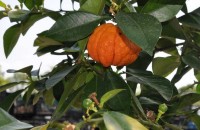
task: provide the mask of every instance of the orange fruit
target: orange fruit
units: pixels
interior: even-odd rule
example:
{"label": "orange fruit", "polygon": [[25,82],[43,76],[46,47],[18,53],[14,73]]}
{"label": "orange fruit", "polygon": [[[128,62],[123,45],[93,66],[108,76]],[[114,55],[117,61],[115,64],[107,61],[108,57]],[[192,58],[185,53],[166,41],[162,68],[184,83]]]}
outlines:
{"label": "orange fruit", "polygon": [[101,25],[96,28],[89,38],[87,46],[88,53],[93,60],[100,63],[105,67],[112,66],[110,65],[118,66],[122,66],[127,65],[134,62],[137,58],[141,50],[141,48],[135,44],[136,43],[130,41],[121,31],[119,27],[110,23],[106,23]]}

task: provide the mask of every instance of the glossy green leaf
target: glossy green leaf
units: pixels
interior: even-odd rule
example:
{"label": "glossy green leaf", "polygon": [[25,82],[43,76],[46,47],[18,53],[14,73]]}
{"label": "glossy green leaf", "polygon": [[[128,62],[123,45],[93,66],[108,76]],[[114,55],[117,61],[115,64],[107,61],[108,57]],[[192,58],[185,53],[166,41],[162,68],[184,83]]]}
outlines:
{"label": "glossy green leaf", "polygon": [[185,13],[185,14],[188,13],[188,9],[186,3],[185,3],[182,8],[181,11]]}
{"label": "glossy green leaf", "polygon": [[10,69],[6,71],[9,73],[18,73],[16,72],[27,73],[28,74],[32,72],[30,71],[34,68],[33,67],[31,64],[30,66],[28,66],[18,70],[16,70]]}
{"label": "glossy green leaf", "polygon": [[12,12],[12,10],[8,12],[8,16],[11,22],[24,21],[28,16],[30,12],[31,11],[23,10],[13,10]]}
{"label": "glossy green leaf", "polygon": [[53,89],[51,87],[51,89],[44,91],[43,95],[45,103],[46,104],[50,106],[53,105],[53,104],[55,100],[53,93]]}
{"label": "glossy green leaf", "polygon": [[27,90],[25,94],[24,95],[24,99],[28,105],[29,100],[31,97],[32,93],[34,89],[34,84],[29,84],[31,85],[27,86]]}
{"label": "glossy green leaf", "polygon": [[98,86],[101,87],[105,87],[103,88],[98,88],[99,90],[97,91],[101,91],[102,94],[104,94],[110,90],[117,89],[125,89],[125,90],[116,95],[115,98],[113,98],[106,102],[105,104],[111,108],[112,110],[116,110],[126,112],[128,112],[130,108],[128,107],[130,107],[131,97],[128,86],[127,85],[120,75],[117,74],[111,71],[112,72],[108,71],[110,72],[107,72],[105,79],[104,84],[103,86]]}
{"label": "glossy green leaf", "polygon": [[40,48],[40,49],[45,47],[52,46],[63,45],[63,44],[59,42],[47,37],[40,36],[36,38],[34,42],[34,46],[39,46]]}
{"label": "glossy green leaf", "polygon": [[[94,29],[105,17],[95,15],[90,13],[76,11],[74,12],[70,12],[65,15],[56,21],[56,22],[50,29],[50,30],[44,33],[43,33],[39,35],[44,35],[48,37],[52,38],[59,41],[76,41],[84,38],[88,36]],[[77,22],[74,22],[75,21]]]}
{"label": "glossy green leaf", "polygon": [[148,54],[146,52],[142,51],[142,53],[141,51],[136,61],[126,67],[129,68],[133,68],[137,69],[146,70],[150,63],[151,63],[152,59],[152,57]]}
{"label": "glossy green leaf", "polygon": [[160,22],[163,22],[171,19],[180,11],[183,6],[185,2],[185,0],[173,1],[175,0],[149,0],[142,9],[141,13],[147,13],[152,15],[157,18]]}
{"label": "glossy green leaf", "polygon": [[99,15],[98,14],[100,15],[102,12],[105,5],[105,0],[94,0],[96,1],[92,0],[88,0],[82,5],[81,6],[79,10],[81,11],[85,11],[91,13]]}
{"label": "glossy green leaf", "polygon": [[148,129],[135,119],[131,117],[118,112],[108,111],[110,112],[105,112],[103,115],[104,122],[106,126],[107,129],[110,130],[148,130]]}
{"label": "glossy green leaf", "polygon": [[29,10],[30,10],[35,7],[37,7],[37,8],[41,6],[43,4],[44,0],[23,0],[24,3]]}
{"label": "glossy green leaf", "polygon": [[3,13],[6,11],[0,11],[0,20],[5,17],[7,16]]}
{"label": "glossy green leaf", "polygon": [[131,13],[127,13],[119,12],[116,16],[116,21],[118,25],[122,31],[130,40],[134,42],[138,45],[145,51],[149,54],[152,55],[154,48],[161,34],[162,27],[160,23],[157,19],[150,15],[146,14]]}
{"label": "glossy green leaf", "polygon": [[54,20],[56,20],[62,16],[60,13],[51,11],[52,10],[43,9],[44,13],[42,14],[30,14],[28,18],[24,21],[21,23],[22,34],[25,35],[26,33],[29,29],[29,28],[33,26],[33,24],[34,24],[38,21],[46,17],[49,17],[53,19]]}
{"label": "glossy green leaf", "polygon": [[184,63],[195,69],[200,70],[200,59],[199,54],[196,53],[192,51],[182,56],[182,59]]}
{"label": "glossy green leaf", "polygon": [[197,80],[200,81],[200,71],[194,69],[194,75]]}
{"label": "glossy green leaf", "polygon": [[129,69],[129,73],[127,73],[131,76],[126,79],[129,81],[130,81],[143,84],[147,85],[152,88],[156,90],[164,99],[169,100],[171,99],[173,92],[173,88],[170,82],[170,81],[165,78],[155,75],[154,76],[151,72],[147,71],[137,70],[133,69]]}
{"label": "glossy green leaf", "polygon": [[190,13],[184,15],[179,18],[178,20],[185,25],[191,26],[191,27],[195,28],[200,29],[200,8],[199,8],[195,10]]}
{"label": "glossy green leaf", "polygon": [[196,87],[196,91],[199,95],[200,93],[200,85],[199,83]]}
{"label": "glossy green leaf", "polygon": [[76,68],[76,66],[72,66],[70,67],[68,66],[66,67],[62,70],[61,70],[53,75],[46,81],[45,85],[47,89],[49,89],[55,85],[63,79],[64,79],[65,76],[69,74],[72,70]]}
{"label": "glossy green leaf", "polygon": [[67,52],[79,52],[80,50],[80,49],[77,44],[72,45],[74,46],[69,47],[65,47],[63,50]]}
{"label": "glossy green leaf", "polygon": [[157,57],[153,59],[152,64],[153,73],[156,75],[159,75],[165,77],[167,76],[172,72],[180,65],[180,58],[176,56],[170,56],[168,57]]}
{"label": "glossy green leaf", "polygon": [[105,102],[106,102],[117,95],[119,93],[125,89],[115,89],[110,91],[109,91],[102,96],[100,100],[100,105],[102,108]]}
{"label": "glossy green leaf", "polygon": [[130,109],[131,98],[131,94],[130,94],[128,86],[124,80],[117,74],[113,72],[107,71],[104,76],[102,74],[102,77],[96,76],[88,83],[87,84],[84,90],[84,94],[83,99],[87,98],[90,94],[94,92],[97,93],[97,99],[100,100],[103,95],[109,91],[117,89],[123,89],[125,90],[121,92],[114,97],[116,98],[112,98],[105,103],[104,106],[104,107],[108,108],[107,107],[113,110],[120,111],[126,113],[128,113]]}
{"label": "glossy green leaf", "polygon": [[170,20],[162,23],[162,36],[170,37],[174,38],[185,39],[185,38],[182,27],[180,25],[179,21],[175,18],[174,18]]}
{"label": "glossy green leaf", "polygon": [[81,6],[88,0],[79,0],[80,6]]}
{"label": "glossy green leaf", "polygon": [[86,47],[88,42],[88,38],[87,38],[80,40],[77,42],[81,52],[84,53]]}
{"label": "glossy green leaf", "polygon": [[16,119],[10,115],[5,111],[1,108],[0,109],[0,129],[3,130],[16,130],[27,129],[33,127],[32,125],[22,122]]}
{"label": "glossy green leaf", "polygon": [[35,54],[37,54],[37,56],[41,56],[47,53],[52,53],[59,49],[60,49],[64,46],[58,45],[54,45],[54,46],[40,47],[38,48]]}
{"label": "glossy green leaf", "polygon": [[4,2],[0,0],[0,7],[6,8],[7,7],[5,3]]}
{"label": "glossy green leaf", "polygon": [[156,48],[157,51],[162,51],[169,54],[173,56],[179,56],[178,50],[177,50],[176,46],[175,41],[165,38],[160,38],[158,41],[158,43],[156,45],[157,50]]}
{"label": "glossy green leaf", "polygon": [[151,99],[147,97],[140,97],[139,100],[142,105],[157,105],[161,104],[161,103]]}
{"label": "glossy green leaf", "polygon": [[193,114],[188,117],[195,123],[195,124],[198,130],[199,128],[200,130],[200,121],[199,123],[200,119],[200,116],[197,114]]}
{"label": "glossy green leaf", "polygon": [[[49,128],[48,129],[49,124],[50,123],[44,125],[33,127],[35,128],[29,129],[32,130],[48,130]],[[50,130],[55,130],[51,128],[50,128]]]}
{"label": "glossy green leaf", "polygon": [[13,93],[9,93],[8,97],[7,95],[3,100],[1,100],[0,104],[0,108],[4,109],[5,111],[9,111],[9,110],[13,104],[14,102],[17,98],[24,90],[19,90]]}
{"label": "glossy green leaf", "polygon": [[80,91],[84,88],[83,87],[79,87],[78,89],[69,94],[69,96],[64,100],[66,101],[61,104],[60,105],[59,109],[57,108],[55,112],[53,114],[52,119],[55,120],[56,120],[63,116],[65,113],[71,106],[74,102],[75,100],[76,102],[76,100],[79,96],[79,94],[83,91]]}
{"label": "glossy green leaf", "polygon": [[17,42],[19,38],[21,33],[20,26],[21,25],[17,24],[13,26],[12,26],[6,30],[3,37],[4,51],[6,57],[8,57],[10,53],[11,53]]}
{"label": "glossy green leaf", "polygon": [[[181,109],[187,106],[190,106],[195,103],[199,101],[200,101],[200,94],[196,93],[188,93],[190,94],[186,94],[180,97],[178,102],[176,102],[178,103],[174,105],[175,109],[178,109],[176,110]],[[188,101],[189,98],[189,103]]]}
{"label": "glossy green leaf", "polygon": [[192,39],[194,40],[195,44],[197,44],[200,48],[200,32],[198,31],[192,31],[191,34],[193,36]]}
{"label": "glossy green leaf", "polygon": [[33,66],[31,65],[29,66],[28,66],[18,70],[10,69],[6,71],[9,73],[24,73],[28,75],[30,78],[31,76],[31,72],[33,68]]}
{"label": "glossy green leaf", "polygon": [[29,15],[29,16],[26,20],[22,22],[21,27],[23,36],[24,35],[25,35],[28,30],[34,23],[43,18],[47,16],[46,15],[38,14],[32,14],[34,15]]}
{"label": "glossy green leaf", "polygon": [[26,83],[28,82],[21,81],[19,82],[13,82],[0,86],[0,92],[5,91],[5,90],[20,84]]}
{"label": "glossy green leaf", "polygon": [[[80,68],[78,72],[74,75],[73,76],[73,77],[69,79],[71,80],[63,81],[64,87],[64,92],[63,90],[62,95],[57,106],[57,108],[53,115],[53,117],[54,119],[59,117],[63,115],[65,113],[62,111],[66,111],[70,106],[68,105],[73,104],[73,102],[80,96],[78,95],[75,96],[77,97],[73,99],[72,94],[77,92],[77,94],[79,94],[79,92],[85,87],[83,86],[86,81],[87,75],[88,75],[87,71],[83,70],[85,69]],[[54,91],[54,96],[56,94]],[[68,101],[68,102],[66,101],[67,99]],[[56,85],[55,87],[57,87]],[[53,90],[55,91],[57,90]]]}
{"label": "glossy green leaf", "polygon": [[125,2],[125,5],[129,12],[136,12],[136,11],[131,2]]}
{"label": "glossy green leaf", "polygon": [[33,101],[32,100],[32,105],[35,105],[39,100],[41,96],[42,98],[43,93],[41,91],[36,94],[34,94]]}

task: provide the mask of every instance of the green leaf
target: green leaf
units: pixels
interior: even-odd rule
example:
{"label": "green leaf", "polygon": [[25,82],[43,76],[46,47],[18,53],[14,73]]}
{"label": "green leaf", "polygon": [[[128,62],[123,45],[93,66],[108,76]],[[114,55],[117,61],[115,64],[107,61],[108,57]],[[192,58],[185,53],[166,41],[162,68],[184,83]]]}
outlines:
{"label": "green leaf", "polygon": [[110,91],[109,91],[102,96],[100,100],[100,106],[103,107],[105,102],[106,102],[117,95],[119,93],[125,89],[115,89]]}
{"label": "green leaf", "polygon": [[199,8],[195,10],[190,13],[186,14],[179,18],[178,19],[179,21],[185,25],[195,28],[200,29],[200,8]]}
{"label": "green leaf", "polygon": [[102,12],[105,5],[105,0],[94,0],[96,1],[92,0],[88,0],[82,5],[81,6],[79,10],[81,11],[85,11],[91,13],[99,15],[98,14],[100,15]]}
{"label": "green leaf", "polygon": [[70,72],[76,68],[76,66],[69,66],[71,67],[68,66],[66,67],[53,75],[46,81],[45,85],[47,89],[49,89],[54,86],[63,79],[64,79],[64,77],[70,73]]}
{"label": "green leaf", "polygon": [[[200,101],[200,94],[194,93],[188,93],[190,94],[186,94],[182,96],[181,96],[177,102],[178,103],[173,106],[173,108],[174,106],[176,110],[182,109],[183,108],[187,106],[190,106],[195,103],[199,101]],[[189,98],[189,102],[188,100]]]}
{"label": "green leaf", "polygon": [[[69,107],[70,104],[74,104],[72,103],[77,100],[77,97],[78,99],[80,95],[76,95],[76,99],[75,96],[74,99],[70,99],[68,98],[72,98],[74,97],[70,97],[75,95],[70,95],[77,92],[77,94],[80,94],[80,91],[85,87],[83,86],[86,81],[87,76],[89,73],[84,69],[80,68],[78,72],[74,75],[73,76],[73,77],[66,81],[63,81],[64,87],[64,92],[62,92],[62,95],[57,106],[57,108],[53,115],[53,119],[56,119],[63,115],[65,113],[62,111],[66,111]],[[56,93],[57,92],[54,92],[54,96]],[[58,90],[57,93],[59,93]],[[55,87],[57,87],[56,85]],[[60,88],[60,85],[59,86]],[[69,101],[66,101],[67,100]]]}
{"label": "green leaf", "polygon": [[[92,14],[84,12],[76,11],[74,12],[70,12],[65,15],[56,21],[56,23],[45,33],[40,34],[40,35],[44,35],[48,37],[52,38],[58,41],[76,41],[84,38],[89,35],[103,19],[105,19],[105,17]],[[77,22],[74,22],[75,21]]]}
{"label": "green leaf", "polygon": [[145,97],[140,97],[139,100],[142,105],[157,105],[162,104],[158,102],[149,98]]}
{"label": "green leaf", "polygon": [[120,111],[126,113],[128,113],[130,109],[131,97],[131,96],[128,85],[126,83],[119,75],[113,72],[107,71],[104,76],[103,74],[102,77],[96,76],[88,83],[87,83],[85,88],[84,90],[84,94],[83,99],[87,98],[91,93],[96,92],[97,94],[97,99],[100,100],[103,95],[109,91],[117,89],[123,89],[126,91],[123,91],[116,95],[115,98],[112,98],[105,103],[104,106],[104,107],[109,108],[116,111]]}
{"label": "green leaf", "polygon": [[[52,129],[52,128],[48,128],[49,125],[49,123],[44,125],[37,126],[29,130],[47,130],[50,129],[50,130],[55,130],[55,129]],[[56,129],[56,130],[58,130]]]}
{"label": "green leaf", "polygon": [[54,46],[40,47],[38,48],[35,54],[37,54],[37,56],[41,56],[47,53],[52,53],[59,49],[62,49],[63,46],[59,45],[54,45]]}
{"label": "green leaf", "polygon": [[88,38],[86,38],[81,40],[80,40],[77,42],[80,49],[80,52],[84,53],[86,47],[88,42]]}
{"label": "green leaf", "polygon": [[27,86],[28,89],[24,95],[24,98],[26,102],[27,105],[28,103],[34,89],[34,84],[29,84],[31,85]]}
{"label": "green leaf", "polygon": [[199,83],[196,87],[196,91],[199,95],[200,93],[200,85]]}
{"label": "green leaf", "polygon": [[51,89],[44,91],[43,97],[44,97],[45,104],[49,105],[49,106],[53,105],[55,99],[53,94],[53,90],[51,87]]}
{"label": "green leaf", "polygon": [[1,100],[0,104],[0,108],[4,109],[5,111],[9,111],[9,110],[11,107],[13,103],[17,98],[24,90],[19,90],[13,93],[11,93],[2,100]]}
{"label": "green leaf", "polygon": [[20,26],[21,25],[17,24],[13,26],[12,25],[9,29],[8,28],[4,34],[3,39],[4,48],[4,52],[6,56],[7,57],[8,57],[10,53],[11,53],[17,42],[19,38],[21,33]]}
{"label": "green leaf", "polygon": [[171,39],[164,38],[160,38],[158,41],[157,46],[156,44],[157,51],[160,50],[158,51],[162,51],[169,54],[173,56],[179,56],[179,54],[177,48],[174,46],[176,46],[175,41],[169,40]]}
{"label": "green leaf", "polygon": [[36,94],[34,96],[33,100],[32,105],[35,105],[39,100],[41,96],[42,98],[43,94],[41,91]]}
{"label": "green leaf", "polygon": [[175,68],[177,68],[180,64],[180,58],[176,56],[170,56],[168,57],[157,57],[153,59],[152,64],[153,73],[156,75],[159,75],[165,77],[167,76],[175,70]]}
{"label": "green leaf", "polygon": [[200,48],[200,32],[198,31],[192,31],[191,34],[193,36],[192,39],[193,39],[195,44],[197,44]]}
{"label": "green leaf", "polygon": [[29,29],[34,24],[38,21],[48,16],[49,17],[53,19],[54,20],[56,20],[62,16],[62,15],[59,14],[61,13],[50,11],[52,10],[43,9],[44,12],[41,14],[29,14],[29,16],[26,20],[21,23],[22,34],[25,35],[26,33]]}
{"label": "green leaf", "polygon": [[162,23],[162,36],[170,37],[174,38],[185,39],[185,38],[182,27],[181,26],[179,23],[179,21],[175,18],[174,18],[170,20]]}
{"label": "green leaf", "polygon": [[126,79],[129,81],[130,81],[143,84],[147,85],[152,88],[156,90],[163,98],[169,101],[171,99],[173,92],[173,88],[170,82],[170,81],[165,78],[155,75],[154,76],[151,72],[147,71],[137,70],[133,69],[129,69],[129,73],[127,73],[131,76]]}
{"label": "green leaf", "polygon": [[175,0],[149,0],[142,9],[141,12],[144,13],[148,13],[155,17],[161,22],[167,21],[174,17],[175,17],[176,14],[180,11],[183,6],[185,2],[185,0],[173,1]]}
{"label": "green leaf", "polygon": [[63,50],[67,52],[79,52],[80,50],[80,49],[77,44],[72,45],[74,46],[69,47],[65,47]]}
{"label": "green leaf", "polygon": [[130,2],[126,2],[124,3],[129,12],[136,12],[135,8],[134,8],[132,3]]}
{"label": "green leaf", "polygon": [[[105,87],[103,88],[98,88],[99,90],[97,91],[101,91],[102,94],[104,94],[110,90],[117,89],[123,89],[126,91],[123,91],[116,95],[115,98],[113,98],[106,102],[105,104],[111,108],[112,110],[116,110],[126,112],[128,112],[130,109],[131,96],[128,85],[125,82],[122,78],[121,76],[116,73],[108,71],[105,78],[104,85],[102,86],[98,86],[101,87]],[[100,83],[99,85],[101,85]]]}
{"label": "green leaf", "polygon": [[52,46],[63,45],[63,44],[59,42],[47,37],[40,36],[36,38],[34,42],[34,46],[39,46],[40,48],[49,47],[47,46]]}
{"label": "green leaf", "polygon": [[144,126],[137,120],[133,118],[126,115],[122,114],[118,112],[114,112],[110,111],[109,112],[105,112],[103,115],[104,122],[106,126],[107,129],[110,130],[149,130]]}
{"label": "green leaf", "polygon": [[8,12],[8,16],[11,22],[13,22],[24,21],[28,16],[30,12],[31,11],[23,10],[12,10]]}
{"label": "green leaf", "polygon": [[24,3],[29,10],[30,10],[36,6],[37,8],[41,6],[43,4],[44,0],[23,0]]}
{"label": "green leaf", "polygon": [[6,11],[0,11],[0,20],[5,17],[7,16],[3,13]]}
{"label": "green leaf", "polygon": [[33,127],[32,125],[22,122],[16,119],[10,115],[5,111],[1,108],[0,109],[0,129],[3,130],[16,130],[27,129]]}
{"label": "green leaf", "polygon": [[0,92],[5,91],[5,90],[20,84],[26,83],[28,82],[21,81],[19,82],[14,82],[10,83],[0,86]]}
{"label": "green leaf", "polygon": [[31,65],[29,66],[28,66],[18,70],[10,69],[6,71],[9,73],[24,73],[28,75],[30,78],[31,76],[31,71],[33,68],[33,66]]}
{"label": "green leaf", "polygon": [[185,14],[188,13],[188,9],[186,3],[185,3],[182,8],[181,11],[185,13]]}
{"label": "green leaf", "polygon": [[149,54],[152,55],[154,48],[161,34],[162,27],[159,21],[155,18],[154,17],[147,14],[128,13],[119,12],[116,16],[116,21],[118,25],[124,34],[132,41],[138,45],[145,51]]}
{"label": "green leaf", "polygon": [[194,73],[195,77],[199,82],[200,80],[200,71],[194,69]]}
{"label": "green leaf", "polygon": [[5,3],[0,0],[0,7],[6,8],[7,7]]}
{"label": "green leaf", "polygon": [[200,61],[199,54],[196,53],[192,51],[182,56],[182,59],[184,63],[195,69],[200,70]]}
{"label": "green leaf", "polygon": [[197,114],[193,114],[188,117],[195,123],[195,124],[198,130],[199,128],[200,130],[200,121],[199,123],[200,119],[200,116]]}
{"label": "green leaf", "polygon": [[55,120],[56,120],[63,116],[64,113],[65,115],[65,113],[71,106],[71,104],[73,104],[79,96],[82,91],[80,91],[84,88],[83,87],[79,87],[78,89],[69,94],[69,96],[65,99],[64,100],[66,101],[61,104],[59,109],[57,108],[55,112],[53,114],[52,119]]}
{"label": "green leaf", "polygon": [[23,36],[24,35],[25,35],[28,30],[34,23],[43,18],[47,16],[46,15],[38,14],[31,14],[33,15],[29,15],[29,16],[26,20],[22,22],[21,27]]}

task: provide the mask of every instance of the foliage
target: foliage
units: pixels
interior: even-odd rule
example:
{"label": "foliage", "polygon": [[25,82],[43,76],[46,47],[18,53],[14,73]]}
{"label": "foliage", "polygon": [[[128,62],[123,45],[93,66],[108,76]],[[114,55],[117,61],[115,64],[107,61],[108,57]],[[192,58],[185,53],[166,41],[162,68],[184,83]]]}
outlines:
{"label": "foliage", "polygon": [[[4,91],[7,89],[22,83],[26,85],[25,89],[15,92],[0,103],[0,107],[8,111],[13,102],[19,94],[24,93],[24,99],[27,103],[30,99],[31,95],[35,97],[32,102],[37,103],[39,97],[43,97],[50,105],[55,99],[58,103],[57,108],[53,113],[51,121],[45,125],[32,128],[35,129],[44,129],[51,128],[55,130],[69,127],[72,128],[71,124],[60,123],[56,121],[64,115],[69,108],[76,107],[82,108],[85,113],[81,122],[74,124],[76,129],[80,129],[88,124],[101,130],[107,129],[112,130],[122,130],[135,129],[143,130],[150,129],[155,130],[169,128],[178,130],[183,128],[171,122],[175,116],[185,116],[187,120],[192,120],[200,130],[198,108],[193,110],[185,109],[200,100],[199,90],[200,74],[200,70],[199,66],[200,62],[200,15],[200,8],[188,13],[187,10],[186,0],[121,0],[112,1],[106,0],[75,0],[71,3],[78,2],[80,6],[79,10],[68,11],[61,8],[56,11],[44,8],[43,1],[36,0],[33,2],[26,0],[19,0],[20,7],[17,6],[13,9],[0,0],[0,6],[3,10],[0,13],[0,19],[7,16],[14,25],[6,30],[3,37],[5,57],[8,57],[14,48],[21,34],[24,36],[34,23],[46,17],[52,18],[55,22],[50,29],[42,32],[38,32],[38,36],[34,42],[34,46],[38,47],[36,54],[39,56],[49,53],[53,55],[66,55],[66,58],[55,66],[52,71],[44,75],[40,74],[40,68],[34,71],[32,65],[18,70],[11,70],[8,72],[17,73],[22,73],[26,75],[27,79],[22,81],[12,82],[0,86],[0,91]],[[134,63],[127,65],[125,69],[117,66],[115,71],[112,67],[104,67],[90,58],[87,53],[86,49],[88,38],[97,26],[110,21],[114,22],[128,38],[142,48],[142,52]],[[193,70],[197,80],[189,88],[197,86],[196,91],[192,92],[180,91],[176,89],[176,84],[189,70]],[[165,52],[170,56],[164,57],[154,57],[157,52]],[[8,118],[0,118],[3,121],[11,117],[1,109],[0,114]],[[165,78],[175,70],[172,80]],[[138,85],[141,89],[141,93],[136,96],[136,89]],[[181,11],[185,14],[177,18],[176,14]],[[152,72],[146,70],[152,62]],[[178,43],[176,39],[180,39],[184,42]],[[12,119],[15,123],[22,123]],[[12,127],[8,125],[6,128]]]}

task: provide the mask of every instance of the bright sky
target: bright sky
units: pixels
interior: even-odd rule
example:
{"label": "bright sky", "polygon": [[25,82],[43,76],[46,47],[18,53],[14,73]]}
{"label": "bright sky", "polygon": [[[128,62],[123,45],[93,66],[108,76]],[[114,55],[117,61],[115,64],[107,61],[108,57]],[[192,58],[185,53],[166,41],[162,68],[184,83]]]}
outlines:
{"label": "bright sky", "polygon": [[[21,36],[17,44],[12,52],[6,60],[6,58],[4,54],[3,47],[3,35],[6,30],[7,29],[12,25],[16,23],[11,24],[8,18],[4,18],[0,20],[0,65],[3,71],[5,71],[9,69],[19,69],[30,65],[34,65],[34,69],[38,69],[42,62],[41,73],[43,73],[51,70],[54,65],[61,61],[66,57],[62,56],[56,56],[48,54],[39,57],[33,53],[35,53],[37,48],[33,47],[33,44],[34,40],[37,36],[36,34],[48,29],[54,24],[54,21],[49,18],[46,18],[39,21],[31,28],[30,29],[25,36]],[[193,83],[194,79],[195,78],[190,76],[194,74],[193,73],[192,70],[189,74],[184,77],[183,77],[182,81],[177,84],[177,86],[181,86],[185,84]],[[60,6],[58,1],[53,2],[50,0],[45,0],[45,8],[51,9],[54,10],[58,10]],[[200,1],[198,0],[187,0],[187,3],[189,12],[199,7],[200,5]],[[72,7],[71,0],[63,0],[62,8],[65,10],[72,10]],[[18,0],[1,0],[12,6],[14,8],[15,5],[19,5]],[[1,11],[4,8],[0,8]],[[77,3],[76,6],[77,8]]]}

